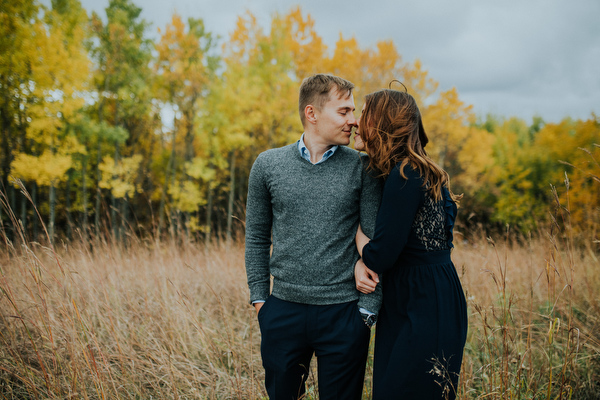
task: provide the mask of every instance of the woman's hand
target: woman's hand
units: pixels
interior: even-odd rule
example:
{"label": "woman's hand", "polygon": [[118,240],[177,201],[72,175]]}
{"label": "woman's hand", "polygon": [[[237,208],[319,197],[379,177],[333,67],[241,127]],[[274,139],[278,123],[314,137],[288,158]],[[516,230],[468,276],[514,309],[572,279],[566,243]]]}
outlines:
{"label": "woman's hand", "polygon": [[374,291],[377,284],[378,284],[379,280],[378,274],[369,269],[364,263],[361,258],[356,262],[355,269],[354,268],[356,286],[357,290],[364,294],[368,294]]}
{"label": "woman's hand", "polygon": [[360,224],[359,224],[356,235],[355,240],[357,248],[358,251],[360,256],[362,257],[363,248],[370,240],[363,232],[361,228]]}

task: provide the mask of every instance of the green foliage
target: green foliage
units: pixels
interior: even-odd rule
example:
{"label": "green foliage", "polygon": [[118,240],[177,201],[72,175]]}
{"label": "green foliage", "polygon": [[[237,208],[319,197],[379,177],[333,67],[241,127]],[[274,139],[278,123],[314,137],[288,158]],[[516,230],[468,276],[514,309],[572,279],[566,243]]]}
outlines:
{"label": "green foliage", "polygon": [[[550,190],[568,179],[570,190],[559,189],[558,198],[571,206],[573,233],[597,232],[600,224],[600,187],[597,183],[600,128],[596,114],[587,120],[566,119],[557,124],[547,124],[538,116],[530,124],[521,120],[490,115],[477,122],[472,106],[463,102],[456,88],[442,92],[418,60],[407,64],[390,39],[363,49],[356,38],[341,38],[329,50],[316,30],[312,18],[297,7],[284,14],[273,14],[268,30],[263,29],[251,13],[241,14],[231,35],[220,43],[199,18],[185,21],[175,13],[167,26],[158,28],[159,39],[153,42],[148,37],[149,24],[141,18],[142,9],[130,0],[111,0],[102,17],[94,12],[89,19],[78,0],[53,0],[50,10],[35,1],[5,1],[0,12],[0,172],[5,188],[20,179],[28,190],[36,192],[35,202],[40,210],[56,211],[58,230],[67,231],[73,225],[86,227],[88,216],[94,217],[97,235],[110,215],[112,227],[130,225],[133,218],[140,232],[170,224],[189,232],[202,232],[206,235],[221,231],[242,230],[247,180],[251,164],[261,151],[297,141],[303,130],[297,112],[297,90],[302,79],[316,72],[334,72],[356,83],[355,98],[359,110],[363,94],[385,87],[393,79],[402,79],[421,106],[429,139],[428,154],[451,174],[453,192],[463,194],[460,223],[469,228],[502,229],[507,223],[522,233],[535,232],[552,222],[547,209],[555,202]],[[33,210],[22,200],[19,213],[26,228],[34,225]],[[12,192],[13,206],[18,197]]]}
{"label": "green foliage", "polygon": [[534,118],[533,124],[529,127],[524,121],[514,118],[503,120],[489,115],[485,121],[474,124],[476,128],[489,132],[492,138],[491,153],[485,170],[487,175],[482,187],[487,194],[481,197],[490,205],[483,218],[503,225],[508,224],[524,232],[536,231],[549,222],[549,206],[554,203],[550,186],[564,187],[563,182],[569,180],[571,192],[569,199],[567,191],[561,190],[560,199],[573,210],[571,220],[576,232],[597,230],[600,223],[599,209],[600,200],[599,187],[594,182],[592,173],[600,156],[597,144],[600,137],[600,124],[594,114],[591,119],[584,121],[567,119],[557,124],[546,124],[539,118]]}

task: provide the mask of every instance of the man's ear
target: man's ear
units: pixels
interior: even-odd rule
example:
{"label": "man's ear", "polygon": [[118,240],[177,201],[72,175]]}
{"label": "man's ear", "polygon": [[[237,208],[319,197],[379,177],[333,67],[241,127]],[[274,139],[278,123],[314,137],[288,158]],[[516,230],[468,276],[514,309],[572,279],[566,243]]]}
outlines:
{"label": "man's ear", "polygon": [[315,124],[317,120],[316,111],[315,107],[312,105],[307,105],[304,110],[304,113],[306,121],[312,124]]}

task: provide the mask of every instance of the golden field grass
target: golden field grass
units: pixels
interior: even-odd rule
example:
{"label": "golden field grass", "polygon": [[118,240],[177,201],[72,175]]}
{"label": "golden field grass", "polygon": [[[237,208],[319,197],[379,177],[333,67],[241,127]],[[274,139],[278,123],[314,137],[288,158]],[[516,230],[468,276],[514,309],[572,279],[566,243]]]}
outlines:
{"label": "golden field grass", "polygon": [[[260,355],[260,334],[254,310],[249,304],[242,243],[204,245],[182,241],[145,241],[129,237],[127,245],[111,243],[57,243],[53,246],[21,240],[18,244],[3,240],[0,251],[0,399],[265,399]],[[469,331],[458,395],[462,399],[600,399],[600,264],[593,240],[574,245],[567,232],[552,229],[537,239],[514,241],[510,235],[493,239],[484,238],[465,240],[457,233],[453,258],[463,284],[469,307]],[[318,399],[315,378],[309,377],[307,398]],[[371,376],[368,370],[363,399],[370,399]]]}

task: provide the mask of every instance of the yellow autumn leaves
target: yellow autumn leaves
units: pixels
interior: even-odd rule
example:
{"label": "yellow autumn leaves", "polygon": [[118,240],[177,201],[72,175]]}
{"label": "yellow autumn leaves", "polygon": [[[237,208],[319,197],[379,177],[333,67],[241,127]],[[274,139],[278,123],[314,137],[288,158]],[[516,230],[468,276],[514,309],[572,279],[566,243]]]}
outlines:
{"label": "yellow autumn leaves", "polygon": [[[419,60],[405,61],[392,40],[383,40],[364,48],[355,37],[340,37],[332,47],[327,46],[315,28],[314,20],[297,7],[284,14],[274,14],[266,30],[249,11],[238,16],[236,26],[227,38],[218,38],[206,30],[202,19],[172,16],[170,23],[157,29],[153,40],[140,8],[129,0],[111,0],[104,16],[86,14],[78,0],[60,0],[47,10],[34,0],[6,0],[0,10],[0,111],[2,123],[0,170],[5,187],[18,178],[30,189],[39,186],[43,192],[39,200],[58,212],[48,216],[59,228],[69,221],[87,221],[87,215],[94,216],[97,232],[108,213],[113,227],[125,227],[133,212],[139,226],[163,226],[174,219],[191,231],[212,232],[242,228],[247,180],[251,164],[261,151],[295,142],[302,132],[297,106],[298,87],[303,78],[318,71],[340,75],[356,83],[355,100],[359,109],[365,94],[388,86],[391,81],[398,78],[419,103],[430,142],[426,151],[451,174],[453,191],[464,194],[461,221],[468,227],[477,225],[501,227],[508,223],[524,231],[535,230],[548,220],[548,208],[553,203],[550,185],[560,186],[567,171],[571,186],[569,196],[559,187],[560,200],[569,202],[573,222],[588,230],[598,228],[600,195],[593,177],[598,175],[600,124],[595,114],[586,121],[566,120],[553,125],[536,118],[531,125],[514,117],[476,116],[472,106],[461,100],[458,88],[442,89]],[[20,214],[31,221],[33,210],[25,204]]]}

